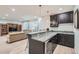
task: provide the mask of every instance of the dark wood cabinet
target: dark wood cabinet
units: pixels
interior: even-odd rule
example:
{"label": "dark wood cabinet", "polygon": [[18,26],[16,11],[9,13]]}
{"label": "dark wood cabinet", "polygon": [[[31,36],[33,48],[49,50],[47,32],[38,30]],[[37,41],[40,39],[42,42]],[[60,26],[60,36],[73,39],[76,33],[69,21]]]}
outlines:
{"label": "dark wood cabinet", "polygon": [[10,32],[21,31],[22,29],[22,25],[19,24],[7,23],[7,28],[9,33]]}
{"label": "dark wood cabinet", "polygon": [[10,32],[21,31],[22,29],[22,25],[18,24],[6,23],[8,24],[0,24],[0,36],[3,35],[5,35],[9,33]]}
{"label": "dark wood cabinet", "polygon": [[45,52],[45,46],[44,42],[38,41],[33,39],[29,39],[29,54],[44,54]]}
{"label": "dark wood cabinet", "polygon": [[8,33],[7,30],[7,25],[5,24],[0,24],[0,36],[5,35]]}
{"label": "dark wood cabinet", "polygon": [[50,16],[50,27],[58,27],[58,24],[57,15],[52,15],[54,16]]}
{"label": "dark wood cabinet", "polygon": [[51,15],[50,18],[50,27],[57,27],[59,25],[57,24],[64,23],[73,23],[73,11],[69,11],[69,12],[60,13],[60,14]]}
{"label": "dark wood cabinet", "polygon": [[53,37],[49,39],[51,40],[48,42],[52,42],[53,44],[57,44],[69,47],[74,48],[74,35],[72,34],[58,34]]}
{"label": "dark wood cabinet", "polygon": [[55,44],[58,44],[58,34],[54,36],[55,37],[50,38],[49,42],[51,42]]}
{"label": "dark wood cabinet", "polygon": [[58,37],[58,44],[69,47],[74,48],[74,35],[70,34],[59,34]]}
{"label": "dark wood cabinet", "polygon": [[57,17],[59,23],[72,23],[73,21],[73,12],[71,10],[70,12],[66,12],[61,14],[58,14]]}
{"label": "dark wood cabinet", "polygon": [[[59,33],[55,35],[50,37],[48,40],[44,41],[38,41],[40,40],[37,40],[41,38],[36,38],[36,39],[32,37],[36,37],[37,34],[27,34],[27,35],[29,42],[29,53],[32,54],[42,54],[49,53],[53,53],[55,49],[57,46],[58,45],[66,46],[67,47],[74,48],[74,34],[72,33],[68,33],[62,34],[64,33]],[[53,33],[53,32],[52,31],[52,33]],[[43,33],[42,32],[42,34],[43,34]]]}

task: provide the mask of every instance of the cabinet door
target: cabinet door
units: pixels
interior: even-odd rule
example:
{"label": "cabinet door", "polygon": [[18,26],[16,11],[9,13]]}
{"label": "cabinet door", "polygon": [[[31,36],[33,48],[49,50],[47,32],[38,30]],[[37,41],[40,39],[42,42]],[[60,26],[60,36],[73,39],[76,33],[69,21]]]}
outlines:
{"label": "cabinet door", "polygon": [[58,37],[58,44],[63,45],[64,45],[64,36],[63,38],[64,35],[63,34],[59,34]]}
{"label": "cabinet door", "polygon": [[64,42],[66,46],[73,48],[74,48],[74,35],[67,35],[69,34],[65,35],[65,40],[64,41],[66,42]]}
{"label": "cabinet door", "polygon": [[62,45],[69,47],[74,48],[74,35],[66,34],[60,34],[59,37],[60,35],[61,39],[59,39],[59,44]]}
{"label": "cabinet door", "polygon": [[57,15],[51,15],[50,18],[50,27],[58,27],[58,24]]}
{"label": "cabinet door", "polygon": [[29,39],[29,54],[44,54],[45,52],[45,44],[43,42],[32,39]]}
{"label": "cabinet door", "polygon": [[53,37],[49,39],[51,40],[48,42],[51,42],[55,44],[58,44],[58,37],[57,39],[58,34]]}
{"label": "cabinet door", "polygon": [[58,14],[57,18],[60,24],[61,23],[72,23],[73,21],[73,16],[72,12],[65,12],[67,13]]}

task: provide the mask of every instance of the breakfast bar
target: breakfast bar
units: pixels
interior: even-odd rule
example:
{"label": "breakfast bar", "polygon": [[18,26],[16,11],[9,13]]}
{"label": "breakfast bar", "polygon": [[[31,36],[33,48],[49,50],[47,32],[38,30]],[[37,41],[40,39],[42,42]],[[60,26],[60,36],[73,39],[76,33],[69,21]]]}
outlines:
{"label": "breakfast bar", "polygon": [[[58,35],[62,33],[63,35],[66,34],[69,36],[70,34],[73,38],[73,32],[68,33],[70,32],[66,33],[68,32],[55,31],[41,31],[39,32],[35,32],[27,34],[29,42],[29,54],[44,54],[53,53],[54,49],[56,48],[57,44],[59,44],[60,41],[57,39],[58,37],[59,36],[61,35]],[[69,47],[71,47],[70,45]],[[70,37],[69,38],[70,40]],[[71,41],[72,41],[72,40],[71,39]],[[61,43],[61,45],[62,45],[62,44]]]}

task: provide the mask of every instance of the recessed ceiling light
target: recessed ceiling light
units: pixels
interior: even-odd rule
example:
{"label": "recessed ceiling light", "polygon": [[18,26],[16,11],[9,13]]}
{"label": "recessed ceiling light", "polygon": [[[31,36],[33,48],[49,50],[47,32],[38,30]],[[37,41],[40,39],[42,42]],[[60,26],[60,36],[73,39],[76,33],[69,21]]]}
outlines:
{"label": "recessed ceiling light", "polygon": [[63,10],[63,8],[59,8],[58,10]]}
{"label": "recessed ceiling light", "polygon": [[15,8],[10,9],[13,11],[15,11]]}

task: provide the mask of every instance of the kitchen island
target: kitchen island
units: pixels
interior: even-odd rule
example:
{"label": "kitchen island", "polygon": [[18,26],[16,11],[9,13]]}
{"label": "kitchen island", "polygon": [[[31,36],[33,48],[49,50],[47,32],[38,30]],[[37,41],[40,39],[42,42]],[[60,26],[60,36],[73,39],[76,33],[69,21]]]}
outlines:
{"label": "kitchen island", "polygon": [[[43,31],[30,33],[28,34],[29,46],[29,53],[32,54],[42,54],[53,53],[54,49],[56,48],[57,44],[59,44],[60,41],[58,39],[58,35],[62,33],[63,34],[73,35],[75,33],[71,32],[66,32],[58,31],[54,31],[50,30],[52,31]],[[53,43],[50,43],[51,42]],[[52,49],[53,49],[53,50],[52,51]]]}

